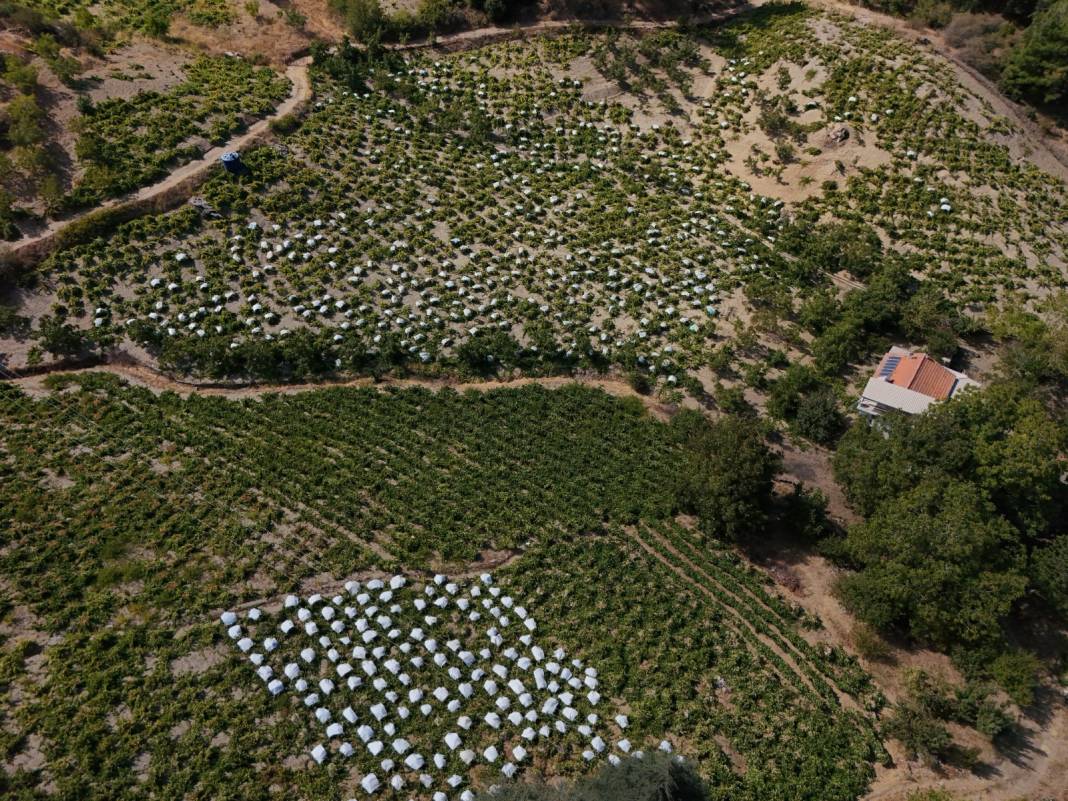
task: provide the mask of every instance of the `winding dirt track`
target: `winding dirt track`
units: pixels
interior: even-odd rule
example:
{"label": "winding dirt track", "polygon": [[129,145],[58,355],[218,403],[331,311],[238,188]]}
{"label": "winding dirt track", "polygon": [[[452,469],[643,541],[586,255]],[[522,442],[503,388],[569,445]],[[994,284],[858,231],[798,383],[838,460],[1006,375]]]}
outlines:
{"label": "winding dirt track", "polygon": [[[217,165],[221,156],[227,151],[243,149],[266,134],[272,122],[296,111],[312,98],[312,88],[308,71],[311,59],[306,57],[294,62],[287,67],[286,74],[291,83],[290,95],[276,108],[273,114],[254,123],[243,132],[222,145],[208,151],[199,159],[181,166],[159,182],[142,188],[131,195],[106,201],[88,213],[123,207],[146,210],[164,210],[186,200]],[[79,215],[69,219],[54,221],[38,234],[19,241],[0,252],[0,264],[25,264],[39,260],[58,244],[59,235],[69,226],[82,219],[87,215]]]}
{"label": "winding dirt track", "polygon": [[268,394],[296,394],[335,387],[372,387],[383,390],[419,387],[435,391],[448,388],[458,392],[481,391],[537,385],[553,389],[575,384],[597,389],[614,396],[637,398],[656,417],[663,420],[669,418],[674,408],[661,403],[654,397],[640,394],[624,381],[606,376],[587,374],[465,382],[450,379],[412,378],[385,378],[377,380],[368,377],[301,383],[199,383],[172,377],[140,363],[123,354],[120,361],[85,367],[50,369],[30,376],[20,376],[0,368],[0,382],[16,385],[32,396],[40,396],[47,392],[44,381],[51,375],[74,375],[103,372],[118,376],[133,385],[144,387],[154,392],[173,392],[183,397],[195,395],[224,397],[234,399],[256,398]]}

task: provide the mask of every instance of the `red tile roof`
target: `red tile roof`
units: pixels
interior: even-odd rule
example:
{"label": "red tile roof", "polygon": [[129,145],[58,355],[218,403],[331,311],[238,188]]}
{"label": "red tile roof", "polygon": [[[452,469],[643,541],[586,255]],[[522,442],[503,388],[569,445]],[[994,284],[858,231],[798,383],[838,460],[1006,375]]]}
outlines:
{"label": "red tile roof", "polygon": [[925,356],[908,387],[927,396],[941,400],[949,397],[957,380],[955,375],[946,368]]}
{"label": "red tile roof", "polygon": [[[941,400],[949,397],[957,380],[957,376],[952,372],[925,354],[917,353],[903,356],[887,377],[888,381],[894,385],[909,389],[935,399]],[[884,357],[878,374],[882,374],[884,366],[891,354]]]}

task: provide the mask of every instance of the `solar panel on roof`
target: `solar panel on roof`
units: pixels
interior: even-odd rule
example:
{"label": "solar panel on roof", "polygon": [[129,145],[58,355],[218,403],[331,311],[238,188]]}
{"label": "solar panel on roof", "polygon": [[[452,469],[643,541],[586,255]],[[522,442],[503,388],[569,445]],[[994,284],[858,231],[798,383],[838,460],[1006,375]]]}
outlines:
{"label": "solar panel on roof", "polygon": [[878,373],[879,377],[889,377],[894,371],[900,363],[902,357],[898,356],[890,356],[886,361],[882,368]]}

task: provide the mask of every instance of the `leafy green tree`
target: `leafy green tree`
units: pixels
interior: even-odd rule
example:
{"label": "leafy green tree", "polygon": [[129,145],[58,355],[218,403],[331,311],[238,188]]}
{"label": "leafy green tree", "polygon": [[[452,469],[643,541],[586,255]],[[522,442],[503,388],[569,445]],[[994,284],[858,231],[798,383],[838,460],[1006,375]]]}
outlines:
{"label": "leafy green tree", "polygon": [[520,350],[519,343],[506,332],[481,330],[463,342],[456,348],[456,358],[464,368],[476,374],[483,375],[494,374],[500,367],[514,364]]}
{"label": "leafy green tree", "polygon": [[678,480],[680,505],[699,517],[701,529],[707,536],[740,541],[758,531],[765,520],[774,478],[781,468],[781,458],[767,447],[759,422],[746,418],[727,416],[711,422],[698,412],[687,410],[676,416],[672,422],[684,451]]}
{"label": "leafy green tree", "polygon": [[866,351],[869,338],[862,320],[855,315],[848,315],[825,330],[813,343],[812,348],[815,365],[822,372],[829,375],[840,373],[851,363],[859,359]]}
{"label": "leafy green tree", "polygon": [[794,426],[797,432],[808,439],[821,444],[831,443],[841,431],[844,425],[844,419],[838,408],[838,402],[833,391],[825,388],[804,397],[800,402]]}
{"label": "leafy green tree", "polygon": [[920,704],[907,701],[895,706],[881,728],[885,736],[895,739],[902,743],[910,759],[920,759],[929,764],[940,762],[947,756],[953,744],[952,737],[945,725]]}
{"label": "leafy green tree", "polygon": [[1008,55],[1002,77],[1002,84],[1010,95],[1052,105],[1068,98],[1068,0],[1053,0],[1049,5],[1036,13],[1029,27],[1025,30],[1017,44]]}
{"label": "leafy green tree", "polygon": [[791,420],[795,418],[804,395],[820,385],[820,377],[812,368],[802,363],[795,363],[786,369],[782,375],[774,382],[768,395],[767,410],[771,416],[784,420]]}
{"label": "leafy green tree", "polygon": [[911,296],[904,306],[901,319],[901,327],[906,336],[912,341],[925,343],[927,351],[933,356],[952,356],[958,348],[958,336],[970,328],[964,316],[947,301],[941,291],[930,285],[923,285]]}
{"label": "leafy green tree", "polygon": [[861,570],[842,579],[838,590],[846,604],[864,621],[882,631],[901,631],[920,641],[944,648],[960,645],[982,645],[999,639],[1001,624],[1025,589],[1024,551],[1012,526],[999,515],[977,486],[965,482],[942,480],[925,482],[881,508],[868,520],[849,529],[844,549]]}
{"label": "leafy green tree", "polygon": [[835,222],[818,224],[804,234],[801,256],[822,268],[831,272],[845,271],[862,280],[876,272],[882,261],[883,247],[878,235],[872,227],[860,222]]}
{"label": "leafy green tree", "polygon": [[352,34],[357,40],[365,42],[382,38],[388,27],[388,19],[381,7],[379,0],[331,0],[330,6],[341,15]]}
{"label": "leafy green tree", "polygon": [[1051,607],[1068,620],[1068,534],[1062,534],[1043,547],[1036,549],[1032,556],[1032,562],[1030,573],[1035,587]]}
{"label": "leafy green tree", "polygon": [[37,338],[42,348],[55,356],[66,356],[78,354],[83,350],[86,344],[85,339],[82,333],[69,324],[51,315],[46,315],[39,320]]}
{"label": "leafy green tree", "polygon": [[856,423],[840,441],[834,459],[835,474],[853,508],[868,517],[885,503],[899,503],[896,498],[923,480],[957,480],[973,482],[1018,531],[1017,537],[1031,542],[1046,536],[1065,512],[1068,494],[1060,479],[1062,468],[1059,456],[1066,444],[1066,432],[1039,402],[1011,384],[997,383],[978,391],[973,389],[947,403],[937,405],[921,416],[887,416],[878,428]]}

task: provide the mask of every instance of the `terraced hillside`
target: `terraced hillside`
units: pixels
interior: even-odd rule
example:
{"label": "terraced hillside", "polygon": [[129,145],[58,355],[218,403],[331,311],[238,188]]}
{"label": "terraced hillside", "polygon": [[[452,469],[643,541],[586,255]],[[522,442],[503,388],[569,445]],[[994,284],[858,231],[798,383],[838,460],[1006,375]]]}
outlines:
{"label": "terraced hillside", "polygon": [[[400,362],[484,370],[503,364],[534,370],[551,365],[616,364],[673,384],[701,374],[717,343],[735,334],[724,321],[770,308],[787,319],[830,285],[861,286],[878,251],[958,306],[977,312],[1017,293],[1030,300],[1065,284],[1064,184],[1031,164],[1011,123],[957,83],[949,68],[886,32],[794,5],[770,5],[719,28],[632,37],[624,33],[583,34],[496,45],[456,55],[397,54],[373,65],[343,54],[319,66],[315,107],[282,147],[247,154],[250,173],[237,182],[220,175],[203,193],[220,217],[202,216],[192,209],[137,221],[88,245],[60,253],[41,266],[41,285],[22,300],[28,308],[52,311],[100,345],[142,346],[172,369],[209,374],[281,374],[378,369]],[[840,223],[848,241],[870,248],[851,262],[805,249],[831,223]],[[789,337],[791,349],[803,355],[810,340],[803,334]]]}
{"label": "terraced hillside", "polygon": [[[656,748],[663,739],[691,757],[722,798],[852,799],[862,793],[882,752],[869,713],[882,702],[865,674],[841,652],[812,648],[801,634],[811,620],[780,600],[728,548],[698,538],[679,511],[671,480],[681,448],[674,427],[646,416],[639,404],[578,387],[551,391],[533,387],[474,394],[338,389],[243,401],[158,395],[94,375],[56,382],[53,393],[35,399],[3,387],[2,525],[4,760],[18,771],[3,778],[14,797],[127,798],[167,795],[342,799],[358,794],[358,782],[377,765],[351,733],[357,754],[316,765],[309,752],[324,741],[323,727],[292,691],[273,695],[217,621],[223,609],[279,614],[286,593],[347,594],[343,582],[402,573],[421,584],[436,570],[461,579],[485,572],[537,620],[537,642],[596,667],[608,742],[627,737],[634,748]],[[534,768],[567,774],[587,766],[574,739],[530,743]],[[497,767],[480,757],[455,793],[493,781]],[[304,675],[334,675],[326,659]],[[620,712],[630,717],[625,734],[610,719]],[[428,731],[448,723],[429,711]],[[422,791],[412,774],[405,792]]]}

